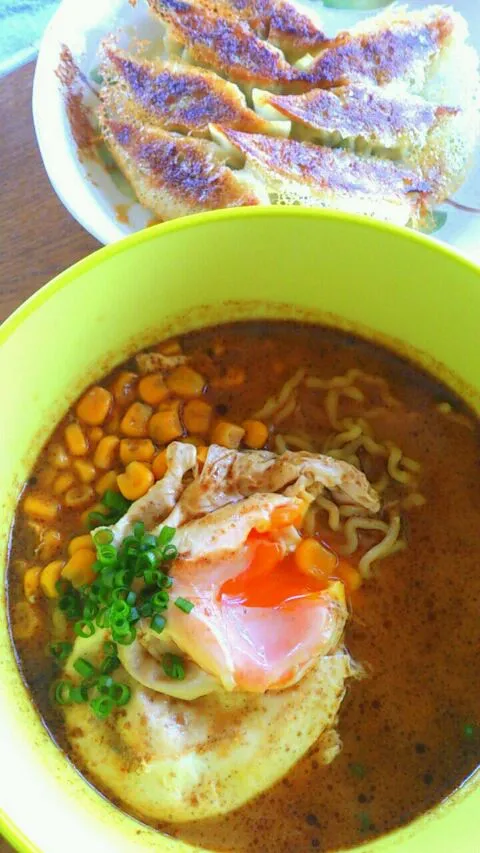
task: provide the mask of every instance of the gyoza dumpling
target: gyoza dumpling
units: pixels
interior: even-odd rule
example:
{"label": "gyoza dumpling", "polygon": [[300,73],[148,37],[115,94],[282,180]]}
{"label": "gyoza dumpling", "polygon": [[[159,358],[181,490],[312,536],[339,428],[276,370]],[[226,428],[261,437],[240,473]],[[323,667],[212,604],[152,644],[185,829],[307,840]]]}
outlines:
{"label": "gyoza dumpling", "polygon": [[[209,137],[208,124],[214,122],[248,132],[289,134],[289,122],[272,122],[264,119],[247,107],[244,96],[236,85],[225,80],[213,72],[189,65],[180,61],[149,61],[140,59],[111,46],[105,46],[106,60],[102,67],[104,81],[100,93],[101,99],[107,110],[114,100],[115,111],[121,114],[122,118],[161,127],[166,130],[196,136]],[[119,99],[119,89],[122,95],[121,105]]]}
{"label": "gyoza dumpling", "polygon": [[216,126],[211,129],[212,137],[230,153],[233,162],[237,164],[245,163],[249,171],[266,185],[272,203],[299,203],[305,206],[331,208],[374,217],[402,225],[419,224],[424,214],[426,203],[432,194],[432,187],[419,170],[401,166],[389,160],[362,157],[342,149],[333,149],[289,139],[277,139],[255,134],[245,134]]}

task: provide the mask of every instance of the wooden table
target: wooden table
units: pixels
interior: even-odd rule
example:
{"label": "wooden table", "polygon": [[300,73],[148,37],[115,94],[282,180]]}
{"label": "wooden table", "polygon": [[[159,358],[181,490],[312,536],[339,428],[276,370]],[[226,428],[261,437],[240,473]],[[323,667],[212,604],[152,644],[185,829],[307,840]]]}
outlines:
{"label": "wooden table", "polygon": [[84,231],[68,213],[57,198],[47,178],[36,143],[31,112],[31,96],[34,62],[0,79],[0,102],[2,106],[2,128],[0,135],[0,321],[4,320],[18,305],[59,272],[99,247],[98,242]]}
{"label": "wooden table", "polygon": [[[31,95],[34,67],[32,63],[0,79],[0,101],[2,107],[0,143],[0,323],[28,297],[58,273],[97,248],[99,243],[84,231],[63,207],[51,188],[37,148],[31,113]],[[0,838],[0,853],[12,853],[11,847]]]}

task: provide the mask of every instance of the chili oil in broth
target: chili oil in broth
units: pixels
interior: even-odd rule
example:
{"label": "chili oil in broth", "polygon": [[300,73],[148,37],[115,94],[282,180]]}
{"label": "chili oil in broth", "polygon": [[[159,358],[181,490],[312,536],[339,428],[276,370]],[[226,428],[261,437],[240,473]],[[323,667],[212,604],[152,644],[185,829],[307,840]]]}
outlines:
{"label": "chili oil in broth", "polygon": [[[186,335],[181,342],[192,366],[208,378],[206,397],[217,416],[238,424],[250,417],[302,366],[312,375],[330,379],[354,367],[388,380],[391,393],[405,405],[399,410],[386,408],[373,422],[377,440],[388,439],[421,464],[421,490],[427,503],[403,515],[403,532],[409,547],[377,563],[372,578],[350,595],[352,612],[344,640],[353,657],[366,668],[367,677],[351,682],[341,709],[339,727],[344,749],[330,766],[318,766],[314,747],[280,783],[244,807],[223,817],[181,825],[156,825],[160,830],[194,844],[222,851],[324,851],[353,846],[408,822],[441,801],[465,781],[480,763],[480,682],[475,676],[478,665],[480,590],[478,527],[480,518],[478,489],[479,433],[475,420],[445,386],[389,351],[345,333],[314,326],[293,323],[249,322],[208,329]],[[46,650],[52,604],[42,599],[35,605],[39,628],[31,642],[15,637],[15,618],[11,623],[19,662],[32,697],[55,739],[68,752],[60,715],[49,700],[49,688],[56,670]],[[318,452],[331,430],[311,390],[298,393],[300,404],[276,432],[307,435]],[[9,612],[24,598],[16,561],[33,560],[34,536],[19,508],[13,530],[9,578]],[[60,528],[65,549],[70,538],[83,532],[78,511],[62,511]],[[43,450],[28,483],[34,485],[48,461]],[[107,388],[121,371],[134,369],[131,362],[116,369],[102,384]],[[49,442],[60,441],[71,414],[64,419]],[[452,406],[451,417],[437,407],[446,402]],[[274,447],[275,429],[271,430],[267,447]],[[329,537],[327,526],[320,521],[322,536]],[[339,407],[347,412],[352,403],[346,400]],[[238,377],[232,385],[221,378]]]}

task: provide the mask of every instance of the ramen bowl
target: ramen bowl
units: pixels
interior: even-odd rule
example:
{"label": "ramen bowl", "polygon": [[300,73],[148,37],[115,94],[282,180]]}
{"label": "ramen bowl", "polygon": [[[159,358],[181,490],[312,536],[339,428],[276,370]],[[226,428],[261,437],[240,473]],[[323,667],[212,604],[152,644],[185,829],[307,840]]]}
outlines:
{"label": "ramen bowl", "polygon": [[[3,405],[3,437],[0,456],[2,514],[1,565],[4,576],[11,522],[19,490],[51,429],[89,381],[100,379],[108,370],[134,352],[165,337],[215,323],[254,318],[297,319],[335,326],[387,345],[426,368],[460,394],[476,412],[480,412],[480,354],[477,341],[480,318],[480,272],[475,266],[426,237],[353,217],[288,208],[241,210],[203,215],[148,229],[95,253],[48,284],[7,320],[0,333],[0,382]],[[27,693],[13,654],[7,625],[5,578],[1,584],[0,659],[0,753],[2,757],[0,826],[7,839],[19,850],[61,853],[69,846],[72,850],[180,853],[195,849],[134,820],[101,796],[82,778],[47,733]],[[480,780],[477,773],[444,803],[407,826],[357,848],[367,853],[478,853],[478,816],[480,808]]]}

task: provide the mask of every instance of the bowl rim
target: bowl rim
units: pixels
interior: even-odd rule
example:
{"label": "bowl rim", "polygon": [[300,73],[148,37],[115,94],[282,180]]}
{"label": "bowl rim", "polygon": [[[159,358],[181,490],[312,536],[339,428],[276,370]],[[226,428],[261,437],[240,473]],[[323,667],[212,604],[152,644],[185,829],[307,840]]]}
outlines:
{"label": "bowl rim", "polygon": [[[40,288],[19,306],[0,326],[0,347],[4,345],[26,319],[67,286],[74,284],[78,277],[112,257],[123,253],[132,247],[158,238],[164,234],[187,231],[208,224],[245,219],[277,218],[312,219],[357,225],[419,244],[456,262],[467,271],[472,272],[480,278],[480,265],[464,255],[458,250],[446,245],[427,235],[374,219],[338,211],[292,206],[278,207],[244,207],[213,211],[180,218],[132,233],[120,240],[101,247],[60,273]],[[4,811],[0,808],[0,832],[13,847],[21,853],[42,853],[39,849],[16,825]]]}
{"label": "bowl rim", "polygon": [[65,269],[47,282],[19,305],[0,325],[0,346],[2,346],[20,324],[58,291],[72,283],[77,276],[116,254],[128,251],[130,247],[156,238],[160,235],[200,227],[204,224],[247,218],[281,218],[290,216],[299,219],[331,220],[362,226],[418,243],[459,263],[462,267],[480,275],[480,265],[459,250],[444,243],[429,235],[372,218],[340,211],[296,206],[251,206],[216,210],[199,213],[157,224],[130,234],[115,242],[100,247]]}

